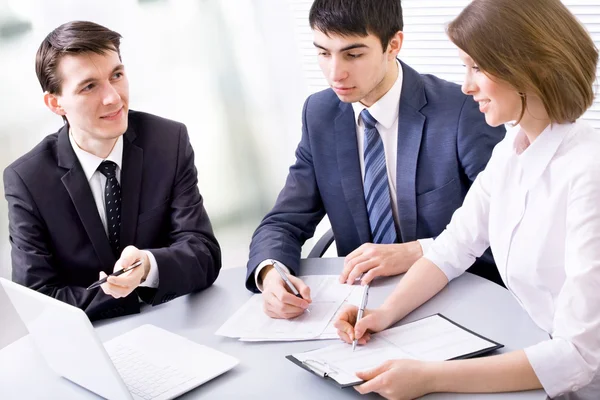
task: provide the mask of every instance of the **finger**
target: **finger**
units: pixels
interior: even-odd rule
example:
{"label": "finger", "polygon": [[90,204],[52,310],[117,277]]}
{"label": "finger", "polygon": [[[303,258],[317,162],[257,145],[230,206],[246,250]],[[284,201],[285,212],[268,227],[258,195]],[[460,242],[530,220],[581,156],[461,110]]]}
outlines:
{"label": "finger", "polygon": [[114,285],[108,282],[107,283],[108,287],[110,291],[114,294],[118,295],[121,297],[125,297],[132,293],[135,288],[135,286],[120,286]]}
{"label": "finger", "polygon": [[121,261],[124,266],[129,266],[135,262],[139,257],[140,259],[140,250],[138,249],[134,246],[130,245],[125,248],[122,252],[120,258]]}
{"label": "finger", "polygon": [[110,285],[109,283],[105,283],[101,285],[101,287],[104,293],[113,297],[114,298],[118,298],[122,297],[119,291],[115,290],[115,289],[114,285]]}
{"label": "finger", "polygon": [[352,340],[345,331],[341,330],[337,330],[337,333],[340,339],[346,343],[351,344],[352,342]]}
{"label": "finger", "polygon": [[362,337],[357,340],[357,344],[360,345],[366,345],[370,338],[371,337],[369,333],[365,333]]}
{"label": "finger", "polygon": [[139,267],[117,276],[109,277],[108,281],[116,285],[126,287],[137,287],[140,283],[144,274],[143,268]]}
{"label": "finger", "polygon": [[381,392],[384,388],[384,384],[383,379],[380,375],[370,380],[365,379],[360,377],[358,372],[356,376],[363,380],[367,380],[365,383],[354,388],[362,394],[374,392]]}
{"label": "finger", "polygon": [[376,318],[373,314],[365,316],[357,322],[354,326],[354,333],[356,338],[360,338],[363,337],[367,330],[376,331],[375,327],[376,325]]}
{"label": "finger", "polygon": [[343,308],[338,315],[337,320],[345,321],[351,325],[352,325],[353,327],[356,322],[357,315],[358,311],[358,307],[352,305],[348,305]]}
{"label": "finger", "polygon": [[351,272],[348,277],[348,283],[351,284],[364,273],[373,268],[379,266],[379,260],[371,258],[357,264]]}
{"label": "finger", "polygon": [[286,318],[284,316],[279,314],[269,303],[265,303],[264,306],[265,313],[270,317],[276,319],[282,319]]}
{"label": "finger", "polygon": [[364,247],[365,245],[363,244],[353,251],[347,255],[344,259],[344,267],[340,275],[340,283],[344,283],[347,281],[348,275],[352,269],[355,263],[353,261],[363,253]]}
{"label": "finger", "polygon": [[272,318],[283,318],[273,311],[264,293],[263,294],[263,309],[266,315]]}
{"label": "finger", "polygon": [[344,264],[348,263],[350,261],[363,253],[365,248],[369,243],[364,243],[354,250],[347,255],[344,260]]}
{"label": "finger", "polygon": [[355,339],[354,338],[354,327],[346,321],[340,320],[338,320],[334,322],[334,327],[338,330],[338,334],[341,332],[348,336],[350,342]]}
{"label": "finger", "polygon": [[[276,314],[280,318],[287,318],[287,319],[295,317],[301,314],[305,311],[305,308],[298,307],[286,304],[276,297],[274,293],[270,293],[266,299],[266,306],[271,312]],[[288,293],[287,295],[294,297],[296,299],[294,296]]]}
{"label": "finger", "polygon": [[303,299],[299,298],[288,292],[286,292],[281,295],[281,299],[280,299],[283,304],[283,308],[289,308],[294,310],[299,309],[305,310],[309,307],[309,302]]}
{"label": "finger", "polygon": [[385,276],[384,269],[381,265],[371,269],[367,272],[365,273],[361,279],[361,285],[366,285],[370,284],[373,280],[375,278],[379,276]]}
{"label": "finger", "polygon": [[303,299],[307,301],[309,303],[311,302],[310,289],[300,278],[290,275],[289,278],[291,282],[296,288],[299,292]]}
{"label": "finger", "polygon": [[342,277],[343,275],[344,279],[341,283],[351,283],[349,279],[350,279],[350,275],[353,270],[355,269],[356,265],[368,260],[369,258],[366,254],[362,253],[361,254],[357,256],[351,260],[346,263],[345,262],[344,268],[342,272]]}
{"label": "finger", "polygon": [[370,381],[379,376],[390,369],[390,367],[392,364],[391,360],[389,360],[378,366],[370,370],[357,372],[356,376],[366,381]]}
{"label": "finger", "polygon": [[305,310],[297,309],[299,311],[289,310],[284,310],[277,306],[271,304],[267,304],[266,307],[268,315],[274,318],[281,319],[291,319],[303,314]]}
{"label": "finger", "polygon": [[101,290],[107,295],[111,295],[112,297],[112,294],[106,283],[100,286]]}
{"label": "finger", "polygon": [[272,288],[272,293],[281,303],[300,308],[304,309],[308,308],[309,303],[305,299],[299,298],[289,292],[282,286],[277,286]]}
{"label": "finger", "polygon": [[115,287],[127,288],[131,286],[131,285],[127,279],[120,276],[110,276],[107,278],[107,282],[111,285]]}

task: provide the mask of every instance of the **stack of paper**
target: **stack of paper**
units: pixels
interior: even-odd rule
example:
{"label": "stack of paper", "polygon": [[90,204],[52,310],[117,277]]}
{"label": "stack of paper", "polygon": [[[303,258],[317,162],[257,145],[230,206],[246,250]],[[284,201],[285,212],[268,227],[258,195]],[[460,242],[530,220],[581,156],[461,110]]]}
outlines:
{"label": "stack of paper", "polygon": [[273,319],[264,314],[262,295],[258,294],[253,296],[216,331],[217,335],[235,338],[245,341],[289,341],[323,339],[338,339],[337,331],[333,325],[337,315],[346,304],[359,305],[364,290],[364,286],[340,284],[338,275],[313,275],[299,277],[310,287],[312,302],[309,307],[310,312],[305,312],[301,315],[291,320],[279,319]]}

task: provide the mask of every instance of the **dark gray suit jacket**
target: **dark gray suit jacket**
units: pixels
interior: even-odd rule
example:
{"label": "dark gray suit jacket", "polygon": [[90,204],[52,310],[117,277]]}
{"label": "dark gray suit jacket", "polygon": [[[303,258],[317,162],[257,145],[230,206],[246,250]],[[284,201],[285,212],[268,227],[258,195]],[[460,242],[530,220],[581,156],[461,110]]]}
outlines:
{"label": "dark gray suit jacket", "polygon": [[121,176],[122,204],[121,247],[131,245],[151,251],[156,258],[159,274],[158,289],[139,288],[126,298],[116,299],[103,293],[100,288],[86,292],[86,287],[97,280],[100,271],[111,273],[116,262],[96,207],[88,181],[69,141],[67,125],[45,139],[33,149],[4,170],[5,195],[8,202],[10,239],[14,281],[83,309],[92,320],[140,312],[138,296],[154,305],[166,302],[179,296],[208,287],[216,280],[221,266],[221,253],[197,186],[197,174],[194,164],[194,156],[186,128],[183,124],[144,113],[129,111],[129,128],[125,133]]}
{"label": "dark gray suit jacket", "polygon": [[[403,81],[399,107],[397,155],[397,197],[401,242],[407,242],[439,235],[449,222],[454,211],[460,207],[469,188],[479,172],[483,170],[490,158],[494,146],[504,138],[505,127],[493,128],[487,125],[475,102],[461,92],[460,86],[429,75],[421,75],[402,62]],[[365,203],[356,136],[354,113],[351,104],[341,102],[330,88],[310,96],[304,104],[302,137],[296,152],[296,163],[291,166],[286,183],[273,208],[265,217],[255,232],[250,247],[246,286],[250,290],[256,291],[253,274],[260,261],[273,258],[285,263],[295,275],[299,273],[299,260],[303,243],[314,234],[315,227],[325,214],[329,216],[339,256],[345,256],[361,245],[372,240]],[[479,261],[472,271],[497,282],[501,282],[490,255],[486,260]]]}

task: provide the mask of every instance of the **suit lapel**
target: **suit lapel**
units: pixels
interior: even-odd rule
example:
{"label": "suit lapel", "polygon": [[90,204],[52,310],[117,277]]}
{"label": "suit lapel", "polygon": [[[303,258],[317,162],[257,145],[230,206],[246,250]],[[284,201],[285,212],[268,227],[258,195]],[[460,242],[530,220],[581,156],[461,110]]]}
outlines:
{"label": "suit lapel", "polygon": [[338,165],[341,178],[341,182],[346,202],[352,215],[361,243],[370,242],[371,236],[366,207],[364,196],[363,184],[359,161],[358,147],[356,140],[356,127],[353,110],[351,104],[340,102],[339,111],[335,119],[335,130]]}
{"label": "suit lapel", "polygon": [[131,124],[131,118],[127,132],[124,135],[124,140],[123,159],[121,175],[122,208],[121,213],[121,244],[123,248],[134,243],[136,236],[143,167],[143,150],[134,144],[136,138],[136,134]]}
{"label": "suit lapel", "polygon": [[403,242],[413,241],[417,239],[416,177],[417,164],[423,132],[425,117],[420,111],[427,103],[422,79],[418,73],[405,64],[401,62],[403,70],[403,80],[400,100],[398,121],[397,178],[397,198],[401,236]]}
{"label": "suit lapel", "polygon": [[59,131],[58,138],[58,166],[69,170],[60,178],[70,196],[79,217],[89,237],[93,247],[104,268],[111,271],[116,259],[113,254],[96,206],[89,183],[81,166],[76,156],[69,140],[68,125],[66,125]]}

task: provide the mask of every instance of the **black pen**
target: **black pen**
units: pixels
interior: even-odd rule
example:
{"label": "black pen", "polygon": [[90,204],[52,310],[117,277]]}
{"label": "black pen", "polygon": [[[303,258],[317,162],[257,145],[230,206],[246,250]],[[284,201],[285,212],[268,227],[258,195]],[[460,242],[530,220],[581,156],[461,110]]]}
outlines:
{"label": "black pen", "polygon": [[122,269],[112,273],[106,277],[99,280],[94,283],[87,288],[86,290],[90,290],[98,287],[107,282],[108,277],[111,276],[118,276],[131,270],[137,267],[142,265],[142,260],[137,260],[136,262],[127,268],[126,269]]}

